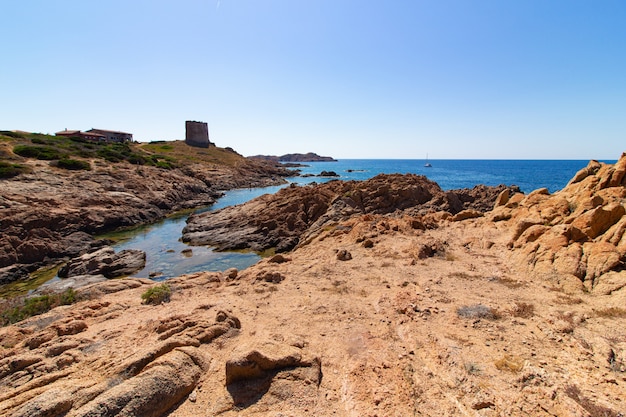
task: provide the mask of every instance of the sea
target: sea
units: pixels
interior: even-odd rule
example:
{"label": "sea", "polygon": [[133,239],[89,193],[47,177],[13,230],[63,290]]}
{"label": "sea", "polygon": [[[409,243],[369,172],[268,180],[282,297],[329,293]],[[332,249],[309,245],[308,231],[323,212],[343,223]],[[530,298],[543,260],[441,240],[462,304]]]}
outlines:
{"label": "sea", "polygon": [[[302,175],[312,174],[316,175],[323,171],[335,171],[342,180],[364,180],[381,173],[411,173],[425,176],[438,183],[442,189],[447,190],[465,188],[471,188],[479,184],[494,186],[502,184],[507,185],[516,185],[525,193],[541,188],[546,188],[552,193],[564,187],[579,169],[584,168],[590,160],[429,160],[431,167],[425,167],[426,160],[388,160],[366,159],[343,159],[336,162],[323,162],[307,163],[305,167],[300,168]],[[310,178],[296,178],[293,182],[309,182]],[[613,163],[616,161],[602,161],[601,162]]]}
{"label": "sea", "polygon": [[[546,188],[552,193],[563,188],[576,173],[589,164],[587,160],[428,160],[432,167],[425,167],[425,160],[342,159],[334,162],[309,162],[298,168],[300,176],[289,178],[290,182],[302,185],[314,182],[324,182],[334,180],[365,180],[382,173],[410,173],[424,176],[436,182],[445,190],[471,188],[479,184],[494,186],[501,185],[517,185],[525,194],[539,188]],[[143,226],[117,235],[118,243],[114,245],[116,250],[137,249],[145,251],[147,256],[146,267],[134,275],[140,277],[151,278],[158,281],[188,273],[203,271],[223,271],[229,268],[245,269],[261,258],[254,252],[217,252],[208,247],[190,247],[181,241],[182,230],[190,213],[184,212],[152,225]],[[239,204],[261,195],[278,191],[282,186],[262,188],[230,190],[212,206],[201,210],[217,210],[227,206]],[[335,172],[339,177],[318,177],[323,170]],[[600,162],[615,163],[614,160]]]}

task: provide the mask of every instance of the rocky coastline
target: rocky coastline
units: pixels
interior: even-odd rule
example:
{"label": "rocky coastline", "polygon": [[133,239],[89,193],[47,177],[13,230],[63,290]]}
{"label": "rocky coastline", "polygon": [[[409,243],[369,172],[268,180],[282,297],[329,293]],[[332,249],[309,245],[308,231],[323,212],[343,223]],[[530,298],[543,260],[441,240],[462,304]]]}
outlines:
{"label": "rocky coastline", "polygon": [[210,205],[227,190],[245,187],[259,187],[282,184],[292,172],[272,164],[240,158],[241,162],[235,167],[217,165],[189,164],[177,169],[167,170],[150,166],[135,166],[125,163],[97,163],[94,170],[86,171],[73,171],[61,170],[41,161],[30,161],[31,172],[13,178],[3,179],[0,194],[0,285],[14,281],[43,266],[56,263],[100,248],[109,242],[93,239],[95,235],[127,227],[155,222],[176,211]]}
{"label": "rocky coastline", "polygon": [[606,416],[617,417],[626,414],[626,335],[622,324],[626,314],[626,153],[614,165],[592,161],[561,190],[553,194],[542,188],[526,195],[511,187],[483,187],[445,192],[426,178],[413,175],[381,175],[362,182],[333,181],[312,186],[292,186],[242,205],[192,217],[185,232],[187,240],[282,251],[243,271],[199,272],[167,280],[168,302],[151,304],[143,301],[147,292],[160,286],[150,280],[133,278],[109,279],[76,289],[77,302],[0,329],[0,414],[9,416],[60,417],[120,415],[189,417],[200,415],[243,416],[309,415],[324,416]]}
{"label": "rocky coastline", "polygon": [[446,212],[454,216],[467,209],[468,217],[491,209],[498,195],[505,190],[511,194],[521,191],[516,187],[494,187],[478,186],[472,189],[444,191],[434,182],[425,177],[411,174],[382,174],[365,181],[333,181],[299,187],[294,184],[271,195],[265,195],[245,204],[229,207],[217,211],[191,215],[183,232],[183,241],[192,245],[213,245],[219,250],[233,250],[246,249],[260,252],[272,249],[279,253],[292,250],[303,240],[307,239],[307,230],[314,234],[325,227],[359,214],[386,214],[408,210],[413,213]]}

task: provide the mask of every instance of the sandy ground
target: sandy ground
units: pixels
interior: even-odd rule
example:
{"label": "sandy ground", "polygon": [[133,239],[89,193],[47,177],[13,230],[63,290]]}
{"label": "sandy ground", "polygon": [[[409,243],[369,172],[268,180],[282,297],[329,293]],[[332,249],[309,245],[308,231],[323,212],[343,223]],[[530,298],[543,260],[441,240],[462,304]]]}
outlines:
{"label": "sandy ground", "polygon": [[[146,280],[122,280],[134,288],[102,295],[69,307],[64,307],[1,331],[3,364],[16,357],[35,356],[47,346],[39,364],[48,364],[48,375],[64,374],[46,384],[35,382],[44,376],[21,380],[14,374],[1,380],[4,393],[0,398],[0,415],[15,415],[48,390],[80,386],[80,395],[101,385],[114,386],[122,376],[119,371],[132,358],[159,345],[170,328],[181,339],[202,320],[213,323],[219,311],[226,311],[241,323],[205,343],[179,342],[202,368],[186,394],[165,414],[173,416],[422,416],[617,416],[626,411],[626,330],[620,310],[607,310],[614,295],[595,295],[580,291],[568,293],[555,282],[539,280],[520,272],[510,261],[510,230],[483,218],[454,222],[442,221],[437,229],[414,230],[408,217],[362,216],[323,231],[313,241],[285,256],[289,260],[280,263],[267,259],[231,278],[219,273],[192,274],[168,281],[173,291],[170,302],[155,306],[141,304],[141,294],[152,284]],[[252,351],[273,359],[261,376],[226,385],[226,366]],[[84,322],[83,330],[48,341],[30,350],[23,345],[54,323]],[[51,347],[65,345],[59,355],[50,354]],[[337,259],[342,249],[350,253],[350,260]],[[74,407],[64,416],[83,415]],[[59,365],[63,356],[72,357],[65,366]]]}

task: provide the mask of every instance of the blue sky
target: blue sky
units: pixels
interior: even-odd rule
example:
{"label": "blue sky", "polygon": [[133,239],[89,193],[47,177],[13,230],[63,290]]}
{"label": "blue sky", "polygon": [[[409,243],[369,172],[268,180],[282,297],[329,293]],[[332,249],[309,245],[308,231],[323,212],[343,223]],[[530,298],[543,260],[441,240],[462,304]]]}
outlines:
{"label": "blue sky", "polygon": [[53,133],[60,130],[98,128],[128,131],[139,141],[183,139],[185,119],[208,122],[211,140],[221,147],[229,146],[245,155],[314,152],[339,158],[396,158],[525,159],[617,159],[626,148],[626,2],[622,0],[414,0],[400,1],[334,0],[110,0],[22,0],[1,2],[0,49],[4,58],[0,70],[0,129]]}

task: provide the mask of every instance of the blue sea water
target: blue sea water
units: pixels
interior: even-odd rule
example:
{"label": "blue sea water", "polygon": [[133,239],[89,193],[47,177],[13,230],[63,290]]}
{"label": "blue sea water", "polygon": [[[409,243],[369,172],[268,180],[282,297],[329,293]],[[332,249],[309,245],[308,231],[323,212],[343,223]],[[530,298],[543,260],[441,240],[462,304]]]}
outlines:
{"label": "blue sea water", "polygon": [[[307,163],[300,169],[302,176],[290,178],[291,182],[298,184],[329,181],[337,178],[315,177],[323,171],[335,171],[341,180],[364,180],[381,173],[411,173],[425,176],[436,182],[445,190],[473,187],[478,184],[491,185],[517,185],[525,193],[544,187],[553,192],[563,188],[578,170],[585,167],[589,161],[577,160],[534,160],[430,160],[432,167],[424,167],[424,160],[376,160],[347,159],[334,162],[321,162]],[[156,279],[161,280],[187,273],[202,271],[222,271],[232,267],[244,269],[261,259],[254,253],[226,252],[215,252],[209,247],[190,247],[180,241],[182,230],[186,223],[187,215],[179,215],[149,226],[144,226],[129,233],[128,238],[115,245],[115,250],[132,249],[145,250],[147,257],[146,268],[134,275],[140,277],[148,277],[151,272],[161,273]],[[282,187],[231,190],[208,210],[215,210],[228,206],[242,203],[265,193],[274,193]],[[184,256],[183,249],[192,249],[192,256]],[[602,161],[612,163],[616,161]]]}
{"label": "blue sea water", "polygon": [[[432,167],[425,167],[425,160],[385,160],[343,159],[336,162],[318,162],[306,163],[306,167],[301,167],[301,174],[311,174],[316,175],[325,170],[337,172],[342,180],[362,180],[370,178],[380,173],[411,173],[425,176],[439,184],[443,190],[470,188],[480,184],[495,186],[502,184],[507,185],[517,185],[525,193],[544,187],[553,192],[563,188],[574,175],[588,164],[589,160],[428,160]],[[310,182],[310,178],[295,178],[294,183]],[[616,161],[602,161],[612,163]]]}

